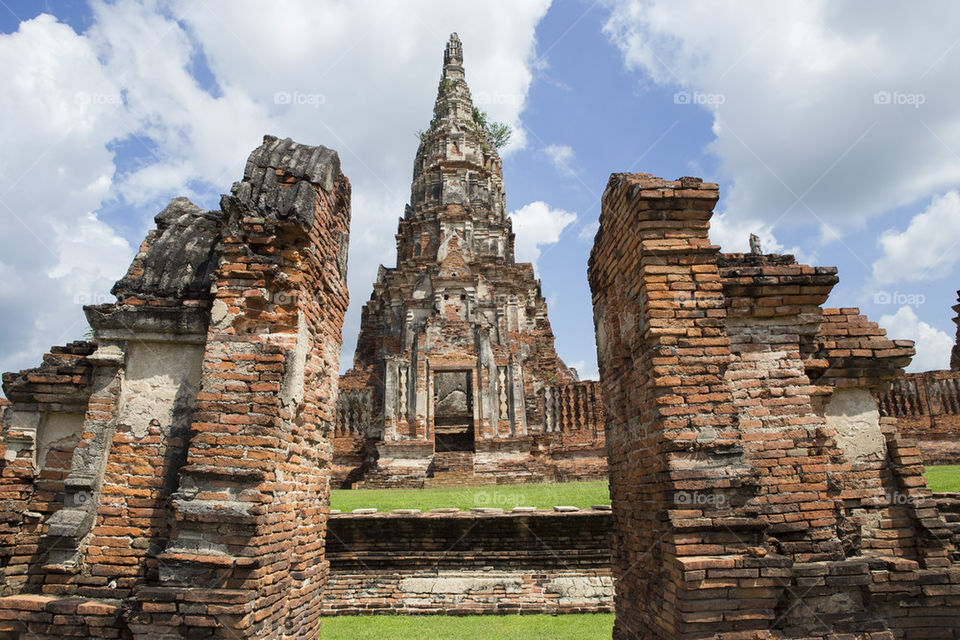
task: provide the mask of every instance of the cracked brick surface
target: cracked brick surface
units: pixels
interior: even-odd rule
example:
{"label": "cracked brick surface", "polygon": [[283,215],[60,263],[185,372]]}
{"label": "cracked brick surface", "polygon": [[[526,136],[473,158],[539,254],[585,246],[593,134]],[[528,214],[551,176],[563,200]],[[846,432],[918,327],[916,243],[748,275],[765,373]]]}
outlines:
{"label": "cracked brick surface", "polygon": [[835,268],[798,265],[790,255],[722,254],[708,239],[709,221],[718,196],[717,186],[693,177],[670,181],[643,174],[613,174],[604,194],[600,227],[589,265],[605,411],[615,533],[613,557],[617,638],[956,638],[960,632],[960,528],[939,510],[924,482],[919,451],[898,434],[894,420],[880,415],[877,399],[901,373],[914,351],[909,341],[892,341],[855,309],[821,309],[837,279]]}
{"label": "cracked brick surface", "polygon": [[324,554],[330,470],[330,436],[335,417],[342,320],[347,307],[346,272],[350,187],[334,151],[268,136],[249,158],[242,178],[216,211],[206,211],[179,197],[156,216],[157,228],[149,233],[126,275],[113,288],[117,303],[85,307],[94,340],[53,349],[39,368],[3,375],[4,390],[11,402],[2,404],[4,459],[0,481],[2,499],[0,630],[36,640],[69,636],[116,638],[313,638],[319,636],[320,595],[329,569]]}

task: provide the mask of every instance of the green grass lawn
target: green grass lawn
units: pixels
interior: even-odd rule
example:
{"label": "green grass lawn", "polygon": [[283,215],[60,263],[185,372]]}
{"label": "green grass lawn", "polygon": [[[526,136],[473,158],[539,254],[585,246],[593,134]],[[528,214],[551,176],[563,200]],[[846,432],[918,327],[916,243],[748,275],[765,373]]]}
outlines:
{"label": "green grass lawn", "polygon": [[929,488],[935,492],[951,492],[960,491],[960,465],[945,465],[941,466],[928,466],[925,470],[925,475],[927,479]]}
{"label": "green grass lawn", "polygon": [[589,509],[591,505],[610,505],[608,482],[594,481],[558,483],[494,485],[463,487],[450,487],[431,489],[385,489],[331,490],[331,508],[347,512],[357,508],[376,508],[382,512],[398,509],[418,509],[425,511],[434,508],[455,507],[465,510],[477,507],[497,507],[509,510],[516,506],[529,506],[548,509],[558,505],[566,505]]}
{"label": "green grass lawn", "polygon": [[611,637],[614,618],[613,614],[571,614],[555,616],[544,615],[470,616],[348,616],[323,618],[320,636],[322,640],[444,640],[487,640],[491,638],[507,638],[511,640],[582,640],[607,639]]}
{"label": "green grass lawn", "polygon": [[[499,507],[508,510],[516,506],[529,506],[548,509],[558,505],[567,505],[584,508],[594,505],[610,503],[607,481],[587,481],[583,482],[494,485],[422,489],[387,489],[331,490],[331,508],[347,512],[357,508],[376,508],[382,512],[405,508],[426,511],[433,508],[454,507],[465,510],[476,507]],[[960,491],[960,465],[928,466],[925,473],[931,490],[937,492]]]}

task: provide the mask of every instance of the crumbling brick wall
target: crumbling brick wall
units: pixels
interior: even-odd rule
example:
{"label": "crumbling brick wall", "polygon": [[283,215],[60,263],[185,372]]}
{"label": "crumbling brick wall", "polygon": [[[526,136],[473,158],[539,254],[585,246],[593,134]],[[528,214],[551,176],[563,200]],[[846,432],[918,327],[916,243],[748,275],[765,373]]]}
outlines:
{"label": "crumbling brick wall", "polygon": [[892,341],[853,309],[821,310],[836,279],[836,269],[795,264],[791,256],[723,254],[708,241],[709,221],[718,196],[717,186],[691,177],[669,182],[644,174],[614,174],[604,194],[601,224],[589,265],[605,411],[615,529],[614,559],[617,638],[821,638],[849,632],[875,638],[960,637],[960,573],[957,566],[957,528],[941,518],[926,489],[916,449],[902,442],[891,422],[880,418],[874,395],[900,374],[913,352],[910,342]]}
{"label": "crumbling brick wall", "polygon": [[91,342],[75,342],[65,346],[52,348],[39,367],[3,375],[4,389],[9,398],[2,410],[3,465],[0,480],[3,519],[0,525],[0,562],[3,578],[1,595],[6,595],[21,590],[27,581],[38,582],[46,556],[40,547],[47,520],[63,506],[64,485],[74,449],[80,439],[83,415],[91,392],[91,365],[87,358],[96,348]]}
{"label": "crumbling brick wall", "polygon": [[[958,326],[958,340],[951,348],[950,370],[936,370],[917,373],[909,373],[893,382],[892,387],[878,394],[881,414],[886,417],[895,418],[900,432],[916,440],[926,465],[947,465],[960,463],[960,315],[953,320]],[[960,313],[960,304],[952,306],[954,311]]]}
{"label": "crumbling brick wall", "polygon": [[[157,230],[149,234],[126,276],[113,288],[118,303],[85,308],[96,338],[85,360],[90,370],[81,433],[65,480],[61,507],[41,522],[36,569],[26,585],[4,587],[19,594],[0,599],[0,628],[38,639],[80,633],[92,637],[172,638],[185,637],[310,638],[319,635],[320,594],[328,568],[323,555],[329,484],[329,436],[335,413],[342,319],[347,307],[346,268],[350,189],[334,152],[267,136],[248,161],[243,178],[222,201],[220,211],[204,211],[181,197],[157,215]],[[4,377],[4,387],[13,404],[3,410],[6,417],[30,409],[13,394],[15,378]]]}

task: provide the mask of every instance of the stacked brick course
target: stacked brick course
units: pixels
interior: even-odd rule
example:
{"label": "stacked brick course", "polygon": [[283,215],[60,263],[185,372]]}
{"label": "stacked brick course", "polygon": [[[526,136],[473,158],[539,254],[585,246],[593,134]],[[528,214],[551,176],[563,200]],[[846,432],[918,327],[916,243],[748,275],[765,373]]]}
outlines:
{"label": "stacked brick course", "polygon": [[603,612],[612,610],[613,583],[610,562],[612,530],[610,511],[592,509],[569,513],[546,511],[512,513],[494,509],[479,513],[397,513],[364,515],[344,514],[331,516],[327,555],[331,568],[324,598],[324,611],[329,615],[385,613],[392,614],[487,614]]}
{"label": "stacked brick course", "polygon": [[324,550],[330,467],[329,437],[335,414],[342,320],[347,307],[346,268],[350,189],[334,152],[267,136],[248,161],[243,178],[221,202],[221,211],[204,211],[181,197],[162,211],[125,277],[113,288],[118,303],[85,308],[96,338],[54,351],[39,369],[4,376],[4,389],[12,404],[2,407],[5,452],[1,489],[5,503],[1,544],[6,598],[0,598],[0,629],[36,639],[65,636],[155,638],[310,638],[319,635],[320,594],[327,572]]}
{"label": "stacked brick course", "polygon": [[646,174],[614,174],[604,194],[601,222],[589,267],[605,410],[615,528],[616,628],[617,638],[894,638],[960,638],[960,567],[957,563],[957,526],[942,518],[926,489],[917,449],[902,442],[891,420],[881,419],[874,395],[896,378],[913,353],[911,343],[889,340],[854,309],[820,309],[837,280],[835,268],[800,266],[789,256],[720,253],[708,240],[709,221],[718,196],[717,186],[691,177],[669,182]]}
{"label": "stacked brick course", "polygon": [[958,300],[958,304],[952,306],[953,311],[957,314],[952,321],[958,326],[955,343],[951,351],[950,366],[951,371],[960,371],[960,291],[957,291]]}
{"label": "stacked brick course", "polygon": [[0,523],[0,561],[3,578],[1,595],[19,592],[29,580],[35,582],[45,557],[40,550],[43,523],[63,506],[64,483],[74,450],[80,438],[80,425],[91,390],[92,364],[86,359],[96,348],[91,342],[76,342],[63,347],[53,347],[40,367],[3,375],[4,389],[9,398],[0,408],[3,428],[3,463],[0,487],[3,504],[3,519]]}

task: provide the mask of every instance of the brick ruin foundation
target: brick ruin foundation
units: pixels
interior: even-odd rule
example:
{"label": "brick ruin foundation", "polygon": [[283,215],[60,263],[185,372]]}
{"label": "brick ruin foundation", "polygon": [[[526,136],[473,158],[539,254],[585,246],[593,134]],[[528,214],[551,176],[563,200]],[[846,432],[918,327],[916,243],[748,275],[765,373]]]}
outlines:
{"label": "brick ruin foundation", "polygon": [[887,340],[881,330],[854,309],[821,309],[837,278],[835,268],[799,265],[788,255],[721,254],[708,240],[709,221],[718,196],[717,186],[692,177],[669,182],[644,174],[613,174],[604,194],[600,226],[589,264],[605,410],[615,531],[616,638],[960,638],[960,525],[948,522],[937,508],[924,481],[919,451],[902,440],[893,419],[880,417],[875,395],[898,376],[913,354],[912,342]]}
{"label": "brick ruin foundation", "polygon": [[515,263],[513,226],[506,212],[501,162],[495,145],[473,105],[464,74],[462,45],[454,33],[446,46],[443,69],[430,127],[422,134],[414,165],[410,203],[398,224],[396,268],[380,267],[370,300],[364,306],[353,368],[341,378],[334,455],[335,481],[355,488],[440,486],[449,484],[567,480],[606,477],[602,405],[597,382],[579,380],[557,355],[546,304],[530,263]]}
{"label": "brick ruin foundation", "polygon": [[613,611],[613,581],[610,560],[613,532],[610,508],[562,511],[531,510],[523,507],[504,513],[502,509],[476,509],[469,513],[439,508],[428,514],[406,509],[384,514],[335,514],[328,520],[329,534],[326,554],[331,567],[323,601],[324,613],[331,615],[386,613],[393,614],[443,614],[588,613]]}
{"label": "brick ruin foundation", "polygon": [[351,190],[335,152],[268,137],[248,160],[243,178],[221,202],[220,211],[204,211],[184,198],[174,199],[161,213],[126,275],[113,288],[117,303],[84,307],[95,339],[52,349],[39,367],[2,377],[9,403],[3,407],[2,521],[0,525],[0,632],[11,638],[297,638],[316,637],[321,592],[328,569],[324,556],[331,453],[329,434],[334,417],[342,321],[348,302],[345,279]]}

